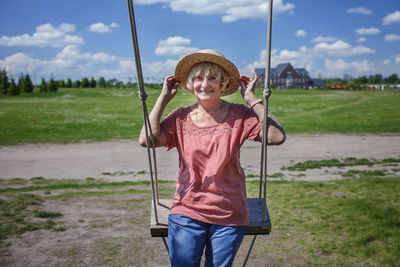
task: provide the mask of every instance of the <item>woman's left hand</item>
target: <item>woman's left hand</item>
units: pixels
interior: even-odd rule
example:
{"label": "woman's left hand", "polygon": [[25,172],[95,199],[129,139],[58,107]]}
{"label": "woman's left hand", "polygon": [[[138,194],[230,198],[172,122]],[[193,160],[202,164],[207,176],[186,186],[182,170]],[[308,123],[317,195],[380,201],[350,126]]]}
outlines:
{"label": "woman's left hand", "polygon": [[252,78],[249,76],[245,75],[241,75],[240,77],[241,93],[243,98],[246,102],[251,101],[253,101],[255,96],[254,93],[255,85],[258,78],[257,74],[254,71],[254,78]]}

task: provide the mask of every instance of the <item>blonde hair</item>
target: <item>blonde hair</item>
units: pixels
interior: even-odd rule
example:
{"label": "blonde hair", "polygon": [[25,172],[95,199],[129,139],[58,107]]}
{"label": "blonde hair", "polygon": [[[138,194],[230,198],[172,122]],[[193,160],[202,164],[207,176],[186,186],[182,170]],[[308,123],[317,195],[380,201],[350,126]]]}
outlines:
{"label": "blonde hair", "polygon": [[210,75],[215,75],[220,82],[221,84],[221,91],[222,93],[227,86],[229,82],[229,76],[227,72],[221,67],[218,65],[214,63],[208,62],[201,62],[192,66],[189,73],[187,78],[186,83],[187,88],[191,90],[193,92],[194,88],[193,87],[193,82],[194,78],[202,73],[207,76]]}

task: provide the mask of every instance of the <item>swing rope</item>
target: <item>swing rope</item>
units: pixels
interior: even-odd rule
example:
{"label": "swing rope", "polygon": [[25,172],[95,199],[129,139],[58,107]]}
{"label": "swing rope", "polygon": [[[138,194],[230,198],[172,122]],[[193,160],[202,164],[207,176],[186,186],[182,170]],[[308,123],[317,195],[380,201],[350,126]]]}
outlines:
{"label": "swing rope", "polygon": [[129,13],[130,22],[132,39],[133,44],[137,75],[137,79],[139,91],[138,93],[140,98],[142,102],[142,110],[146,136],[146,143],[151,145],[147,145],[147,150],[152,190],[153,198],[153,203],[156,219],[158,225],[157,205],[155,204],[159,204],[158,183],[155,144],[154,136],[153,136],[146,103],[147,98],[147,94],[144,88],[144,83],[140,57],[137,33],[135,20],[134,11],[132,0],[127,0]]}
{"label": "swing rope", "polygon": [[267,196],[267,158],[268,136],[268,120],[269,98],[272,92],[270,85],[270,70],[271,48],[271,42],[272,22],[272,18],[273,0],[269,0],[268,15],[267,43],[266,73],[265,76],[263,96],[265,101],[264,106],[264,122],[263,137],[261,149],[261,156],[260,179],[260,191],[259,198],[261,198],[261,179],[263,179],[264,188],[264,221],[266,220],[267,202],[266,204]]}
{"label": "swing rope", "polygon": [[[261,196],[263,190],[263,218],[264,222],[267,221],[267,159],[268,137],[268,120],[269,98],[272,92],[270,85],[270,72],[271,50],[272,21],[273,0],[269,0],[268,11],[268,17],[267,40],[267,48],[266,67],[266,71],[265,75],[263,96],[264,98],[264,116],[263,135],[261,149],[260,179],[259,184],[259,202],[261,202]],[[245,267],[249,258],[254,244],[257,237],[257,235],[254,235],[243,265]]]}

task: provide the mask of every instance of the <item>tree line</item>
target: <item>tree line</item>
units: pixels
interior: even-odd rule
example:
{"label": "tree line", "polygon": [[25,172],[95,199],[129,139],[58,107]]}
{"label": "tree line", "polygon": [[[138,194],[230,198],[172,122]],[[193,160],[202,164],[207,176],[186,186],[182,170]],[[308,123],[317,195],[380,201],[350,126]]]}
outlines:
{"label": "tree line", "polygon": [[[54,92],[58,91],[58,88],[137,88],[137,83],[132,81],[130,77],[126,83],[114,78],[106,80],[105,78],[101,76],[97,80],[93,77],[89,78],[86,77],[72,81],[70,78],[58,80],[55,80],[52,74],[50,79],[46,81],[43,77],[39,85],[34,85],[29,74],[21,74],[16,82],[12,76],[8,75],[5,69],[0,71],[0,94],[18,95],[22,92],[27,93],[31,93],[35,90],[42,92]],[[400,84],[400,80],[397,74],[392,74],[384,78],[381,74],[374,74],[376,75],[364,76],[352,79],[350,75],[345,75],[343,79],[339,78],[331,78],[323,79],[325,85],[331,85],[336,84],[347,85],[351,88],[357,89],[362,88],[369,84]],[[145,86],[152,88],[160,88],[160,83],[146,83]]]}
{"label": "tree line", "polygon": [[386,77],[384,77],[380,74],[377,74],[368,76],[362,76],[358,78],[351,80],[357,83],[364,84],[396,84],[400,83],[400,80],[397,74],[392,74]]}
{"label": "tree line", "polygon": [[357,78],[353,78],[352,79],[350,75],[344,75],[344,79],[336,78],[331,78],[323,79],[324,83],[327,85],[331,85],[338,84],[347,85],[352,88],[356,88],[355,89],[364,87],[368,85],[378,85],[382,84],[389,85],[395,85],[400,84],[400,80],[398,75],[396,74],[392,74],[386,77],[384,77],[380,74],[374,74],[376,75],[365,76],[361,76]]}
{"label": "tree line", "polygon": [[[0,72],[0,94],[18,95],[22,92],[27,93],[32,93],[33,91],[46,92],[54,92],[58,91],[58,88],[137,88],[137,83],[132,81],[130,77],[126,83],[115,78],[106,80],[104,77],[100,77],[96,80],[94,77],[88,78],[86,77],[72,81],[70,78],[58,80],[55,80],[52,74],[50,79],[46,81],[43,77],[40,84],[35,85],[32,81],[29,74],[23,74],[21,73],[17,81],[3,69]],[[152,88],[160,88],[160,83],[146,83],[145,86]]]}
{"label": "tree line", "polygon": [[17,81],[11,76],[9,77],[5,69],[0,71],[0,93],[3,94],[14,95],[18,95],[22,92],[27,93],[32,93],[36,87],[37,87],[40,92],[56,92],[58,89],[58,83],[54,79],[52,75],[49,81],[46,81],[43,77],[40,84],[41,85],[35,86],[32,81],[29,74],[25,74],[25,75],[21,73]]}
{"label": "tree line", "polygon": [[[137,88],[137,83],[132,81],[132,78],[129,78],[127,82],[124,82],[115,78],[112,78],[107,80],[101,76],[96,80],[93,76],[89,79],[86,77],[73,81],[69,77],[66,81],[62,80],[58,80],[58,85],[63,88]],[[145,87],[155,88],[159,88],[161,84],[157,83],[145,83]]]}

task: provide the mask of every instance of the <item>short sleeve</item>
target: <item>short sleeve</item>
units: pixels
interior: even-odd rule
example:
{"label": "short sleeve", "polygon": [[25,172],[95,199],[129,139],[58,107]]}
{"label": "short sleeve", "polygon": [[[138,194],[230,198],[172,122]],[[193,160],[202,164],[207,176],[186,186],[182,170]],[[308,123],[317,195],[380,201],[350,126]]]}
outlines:
{"label": "short sleeve", "polygon": [[174,110],[164,118],[164,119],[160,124],[160,129],[164,134],[166,137],[167,141],[165,146],[166,150],[169,150],[175,147],[176,147],[177,133],[177,115],[176,117],[177,110]]}
{"label": "short sleeve", "polygon": [[252,140],[256,139],[259,134],[261,130],[261,124],[259,121],[257,114],[252,110],[246,107],[246,111],[243,118],[243,130],[241,138],[241,145],[243,144],[246,139],[248,139]]}

